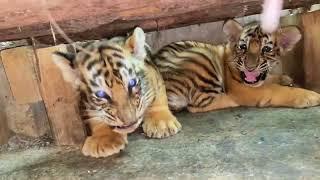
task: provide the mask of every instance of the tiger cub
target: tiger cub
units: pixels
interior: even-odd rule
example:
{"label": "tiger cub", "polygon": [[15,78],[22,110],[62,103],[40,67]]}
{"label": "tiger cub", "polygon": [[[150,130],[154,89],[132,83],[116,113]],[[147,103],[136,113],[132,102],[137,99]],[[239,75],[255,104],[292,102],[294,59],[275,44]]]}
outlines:
{"label": "tiger cub", "polygon": [[127,143],[127,134],[133,132],[140,124],[143,120],[143,129],[146,136],[154,138],[163,138],[177,133],[182,128],[174,115],[169,110],[163,79],[150,60],[150,51],[145,41],[145,35],[142,29],[137,27],[129,37],[116,37],[109,40],[102,40],[91,42],[84,46],[84,50],[80,51],[76,54],[71,54],[59,52],[55,52],[54,57],[54,62],[60,70],[65,80],[78,90],[80,95],[79,104],[81,117],[88,128],[88,135],[82,148],[82,153],[87,156],[98,157],[105,157],[117,153],[124,148]]}
{"label": "tiger cub", "polygon": [[293,26],[285,27],[272,34],[267,34],[262,32],[259,24],[250,24],[244,27],[234,20],[227,20],[223,26],[223,30],[229,39],[227,45],[214,45],[191,41],[174,42],[160,49],[154,57],[154,61],[162,75],[165,82],[169,105],[170,109],[177,111],[181,110],[185,108],[191,112],[203,112],[230,107],[245,106],[268,107],[286,107],[301,108],[320,105],[320,94],[309,90],[280,85],[282,80],[286,80],[286,77],[276,76],[271,76],[269,73],[272,67],[286,52],[290,51],[301,38],[301,34],[298,28]]}

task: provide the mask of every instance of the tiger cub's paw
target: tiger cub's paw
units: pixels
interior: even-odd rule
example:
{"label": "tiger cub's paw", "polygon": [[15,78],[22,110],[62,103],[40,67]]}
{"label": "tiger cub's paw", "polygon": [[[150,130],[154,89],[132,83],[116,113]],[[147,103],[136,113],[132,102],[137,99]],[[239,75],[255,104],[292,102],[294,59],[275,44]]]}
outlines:
{"label": "tiger cub's paw", "polygon": [[290,86],[290,87],[294,86],[294,82],[292,78],[287,75],[281,75],[280,80],[280,85],[286,86]]}
{"label": "tiger cub's paw", "polygon": [[111,156],[112,155],[120,152],[120,150],[124,149],[126,144],[127,144],[127,135],[126,135],[115,133],[112,134],[100,136],[91,136],[87,137],[84,144],[82,148],[82,153],[86,156],[97,157],[95,158]]}
{"label": "tiger cub's paw", "polygon": [[313,91],[308,90],[304,90],[303,92],[299,94],[295,97],[294,106],[294,107],[299,108],[303,108],[315,106],[320,105],[320,94],[317,93]]}
{"label": "tiger cub's paw", "polygon": [[155,113],[145,119],[143,125],[142,125],[144,132],[148,137],[155,138],[162,138],[167,137],[173,135],[177,133],[181,130],[181,125],[178,121],[175,116],[168,112],[164,112],[162,113]]}

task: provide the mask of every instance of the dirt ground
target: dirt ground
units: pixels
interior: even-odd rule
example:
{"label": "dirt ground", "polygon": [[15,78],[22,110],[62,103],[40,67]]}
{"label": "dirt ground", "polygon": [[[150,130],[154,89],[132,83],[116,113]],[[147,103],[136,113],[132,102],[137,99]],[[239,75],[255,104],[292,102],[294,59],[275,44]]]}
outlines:
{"label": "dirt ground", "polygon": [[[26,143],[23,147],[3,147],[0,156],[0,179],[108,179],[214,179],[220,178],[235,179],[320,179],[320,107],[306,109],[266,108],[262,109],[250,108],[239,108],[200,114],[179,113],[178,117],[183,125],[183,130],[175,136],[163,140],[145,138],[139,131],[129,136],[129,144],[125,150],[119,154],[106,158],[95,159],[82,156],[78,148],[72,147],[57,147],[53,146],[50,138],[44,138],[30,144]],[[24,141],[29,142],[33,140]]]}

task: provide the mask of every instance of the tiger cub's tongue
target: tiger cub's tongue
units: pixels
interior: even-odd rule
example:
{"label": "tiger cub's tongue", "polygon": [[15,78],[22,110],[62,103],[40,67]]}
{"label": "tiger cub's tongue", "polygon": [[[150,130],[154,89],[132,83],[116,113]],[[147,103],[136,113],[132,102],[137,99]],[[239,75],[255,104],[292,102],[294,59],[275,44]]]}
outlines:
{"label": "tiger cub's tongue", "polygon": [[259,72],[255,71],[251,71],[251,72],[247,70],[245,70],[244,73],[246,77],[245,78],[246,81],[249,82],[253,82],[257,81],[257,77],[261,74]]}

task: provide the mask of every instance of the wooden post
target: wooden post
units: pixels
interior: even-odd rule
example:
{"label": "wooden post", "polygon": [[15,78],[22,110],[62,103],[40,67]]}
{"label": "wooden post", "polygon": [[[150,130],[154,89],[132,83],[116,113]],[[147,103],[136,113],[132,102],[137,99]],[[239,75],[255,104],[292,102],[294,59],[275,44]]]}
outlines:
{"label": "wooden post", "polygon": [[21,47],[17,48],[9,49],[1,51],[1,57],[6,79],[0,82],[3,84],[7,84],[0,87],[2,91],[6,91],[6,95],[2,95],[4,110],[9,128],[15,133],[35,137],[41,136],[49,132],[49,126],[45,108],[40,95],[39,87],[34,68],[34,52],[32,47]]}
{"label": "wooden post", "polygon": [[85,137],[85,133],[83,125],[78,113],[78,109],[77,92],[67,83],[63,79],[62,75],[60,71],[53,62],[52,57],[52,52],[58,50],[62,51],[66,51],[66,45],[61,45],[59,46],[51,47],[47,48],[37,49],[37,53],[39,60],[39,64],[41,83],[41,88],[42,96],[44,100],[47,110],[53,134],[57,144],[60,145],[72,145],[79,144],[83,143]]}
{"label": "wooden post", "polygon": [[317,11],[308,13],[302,15],[302,21],[304,32],[304,60],[305,80],[305,84],[307,88],[314,90],[320,93],[320,70],[319,72],[320,55],[320,11]]}

